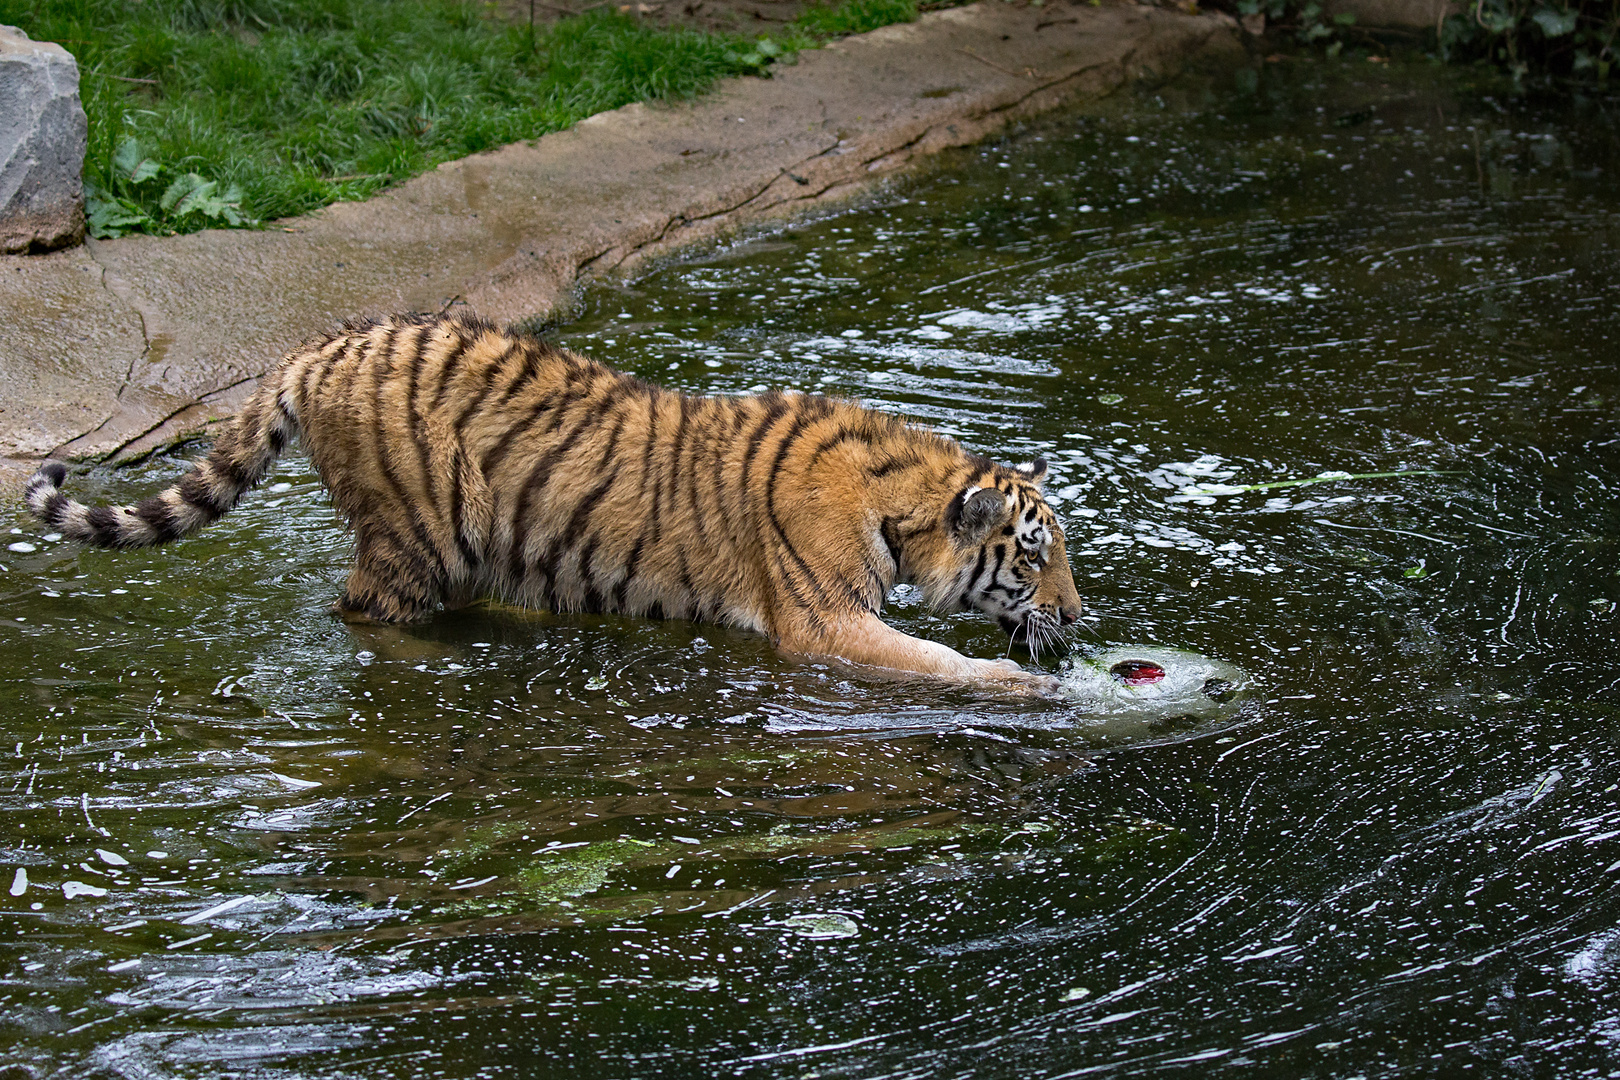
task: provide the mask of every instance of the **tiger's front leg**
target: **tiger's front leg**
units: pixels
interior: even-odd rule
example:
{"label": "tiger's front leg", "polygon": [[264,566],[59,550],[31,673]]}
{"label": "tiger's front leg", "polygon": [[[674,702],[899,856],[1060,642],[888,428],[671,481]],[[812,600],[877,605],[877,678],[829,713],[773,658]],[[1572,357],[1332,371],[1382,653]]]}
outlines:
{"label": "tiger's front leg", "polygon": [[807,656],[835,657],[859,665],[930,675],[967,684],[989,683],[1027,695],[1052,696],[1060,686],[1054,677],[1037,672],[1026,672],[1012,661],[984,660],[968,657],[942,644],[914,637],[893,628],[869,612],[842,619],[818,632],[807,627],[784,628],[778,638],[779,648]]}

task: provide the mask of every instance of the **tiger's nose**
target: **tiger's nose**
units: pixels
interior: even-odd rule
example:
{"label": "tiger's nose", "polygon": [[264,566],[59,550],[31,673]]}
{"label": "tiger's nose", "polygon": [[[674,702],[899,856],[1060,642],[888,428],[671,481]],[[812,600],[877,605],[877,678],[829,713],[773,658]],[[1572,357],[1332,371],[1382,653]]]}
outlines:
{"label": "tiger's nose", "polygon": [[1060,609],[1059,616],[1060,623],[1065,626],[1071,625],[1079,620],[1081,613],[1081,609],[1079,605],[1065,606]]}

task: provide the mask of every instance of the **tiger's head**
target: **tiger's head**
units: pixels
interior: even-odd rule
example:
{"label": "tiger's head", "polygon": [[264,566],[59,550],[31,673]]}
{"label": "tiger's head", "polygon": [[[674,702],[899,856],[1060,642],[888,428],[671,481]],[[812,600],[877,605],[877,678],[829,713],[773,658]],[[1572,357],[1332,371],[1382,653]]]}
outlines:
{"label": "tiger's head", "polygon": [[945,510],[944,528],[954,554],[955,578],[941,606],[979,610],[995,620],[1014,640],[1023,642],[1034,656],[1062,641],[1063,629],[1076,623],[1081,616],[1081,603],[1067,555],[1063,530],[1040,490],[1047,462],[1040,459],[1016,468],[993,466],[955,495]]}

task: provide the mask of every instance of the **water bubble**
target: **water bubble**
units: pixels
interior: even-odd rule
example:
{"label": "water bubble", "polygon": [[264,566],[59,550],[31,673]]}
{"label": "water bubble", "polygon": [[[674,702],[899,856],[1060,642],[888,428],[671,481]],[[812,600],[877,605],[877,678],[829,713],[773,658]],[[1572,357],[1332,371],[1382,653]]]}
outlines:
{"label": "water bubble", "polygon": [[110,893],[108,889],[95,886],[75,880],[64,881],[61,887],[64,897],[71,900],[81,896],[104,897]]}
{"label": "water bubble", "polygon": [[791,916],[784,920],[784,924],[798,936],[814,939],[835,939],[859,936],[860,929],[855,920],[841,913],[812,913]]}

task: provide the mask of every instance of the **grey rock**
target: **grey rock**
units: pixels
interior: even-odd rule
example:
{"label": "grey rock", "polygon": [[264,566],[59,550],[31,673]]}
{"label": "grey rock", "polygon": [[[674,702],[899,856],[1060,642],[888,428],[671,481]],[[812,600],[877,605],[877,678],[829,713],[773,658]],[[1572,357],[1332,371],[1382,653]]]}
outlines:
{"label": "grey rock", "polygon": [[0,25],[0,253],[47,251],[81,242],[84,235],[84,205],[81,178],[87,135],[87,120],[79,98],[79,75],[75,59],[58,44],[33,41],[17,27]]}

